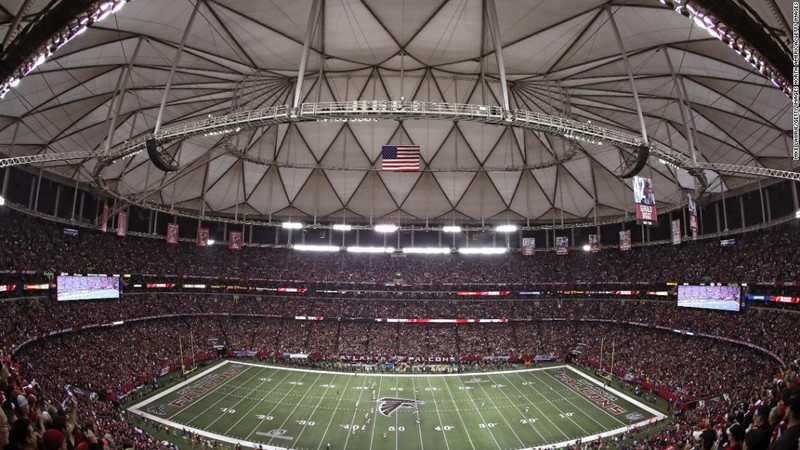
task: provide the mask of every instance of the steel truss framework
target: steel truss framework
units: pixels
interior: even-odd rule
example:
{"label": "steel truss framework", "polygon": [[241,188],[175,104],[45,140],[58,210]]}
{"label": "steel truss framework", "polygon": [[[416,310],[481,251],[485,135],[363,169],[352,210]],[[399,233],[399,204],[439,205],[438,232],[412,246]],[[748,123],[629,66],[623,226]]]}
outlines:
{"label": "steel truss framework", "polygon": [[[249,129],[284,123],[317,121],[380,120],[433,120],[466,121],[523,128],[558,135],[570,140],[596,144],[607,144],[631,150],[643,145],[649,146],[651,155],[688,172],[698,179],[701,193],[708,187],[704,171],[709,170],[720,172],[800,181],[800,172],[759,167],[694,161],[687,155],[655,142],[645,144],[641,137],[598,126],[561,117],[518,109],[508,110],[495,106],[456,103],[378,100],[370,101],[359,101],[303,103],[296,109],[284,105],[233,113],[164,128],[153,134],[126,141],[106,151],[100,150],[30,155],[0,159],[0,167],[96,158],[100,161],[93,173],[94,180],[107,194],[126,203],[137,204],[157,211],[200,219],[202,215],[184,210],[176,210],[122,195],[107,185],[102,177],[102,169],[118,159],[132,156],[144,150],[147,139],[155,139],[162,146],[200,135],[213,134],[233,134]],[[592,222],[564,224],[564,227],[594,226],[628,220],[627,215]],[[252,158],[245,154],[239,156],[252,162],[267,165],[282,165],[277,161]],[[502,171],[541,168],[527,165],[519,167],[484,168],[485,170]],[[321,167],[327,170],[379,170],[374,168]],[[223,221],[253,224],[268,224],[268,222],[219,219]],[[573,151],[565,160],[557,160],[556,164],[564,162],[578,153]],[[583,145],[584,151],[591,153],[592,145]],[[677,205],[665,212],[684,206]],[[525,227],[532,229],[541,227]]]}

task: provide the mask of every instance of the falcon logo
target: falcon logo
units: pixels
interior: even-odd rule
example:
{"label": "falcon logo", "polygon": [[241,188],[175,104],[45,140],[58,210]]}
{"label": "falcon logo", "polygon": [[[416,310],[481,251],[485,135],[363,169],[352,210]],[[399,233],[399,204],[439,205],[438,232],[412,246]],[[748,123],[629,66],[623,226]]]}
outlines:
{"label": "falcon logo", "polygon": [[151,413],[159,416],[163,416],[166,415],[165,409],[164,405],[157,405],[159,406],[154,406],[149,408],[147,411]]}
{"label": "falcon logo", "polygon": [[422,402],[410,399],[394,398],[382,398],[377,401],[379,401],[379,409],[380,413],[387,417],[397,410],[402,407],[414,408]]}

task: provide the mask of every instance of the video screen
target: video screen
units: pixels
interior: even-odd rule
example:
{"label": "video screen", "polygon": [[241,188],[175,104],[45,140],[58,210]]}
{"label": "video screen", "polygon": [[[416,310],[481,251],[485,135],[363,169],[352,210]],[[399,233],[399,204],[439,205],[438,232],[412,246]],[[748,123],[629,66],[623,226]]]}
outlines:
{"label": "video screen", "polygon": [[678,285],[678,306],[729,311],[740,311],[741,303],[741,288],[737,286],[706,286]]}
{"label": "video screen", "polygon": [[119,277],[109,276],[58,276],[56,281],[57,287],[57,300],[62,301],[103,299],[118,299],[120,295],[119,281]]}

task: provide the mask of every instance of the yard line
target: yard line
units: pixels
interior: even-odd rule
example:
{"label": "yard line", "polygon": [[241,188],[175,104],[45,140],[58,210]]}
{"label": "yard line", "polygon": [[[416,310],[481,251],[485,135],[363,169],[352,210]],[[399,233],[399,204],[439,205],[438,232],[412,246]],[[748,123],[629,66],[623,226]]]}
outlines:
{"label": "yard line", "polygon": [[[568,435],[550,419],[548,415],[543,412],[536,404],[536,402],[531,402],[528,398],[526,394],[520,389],[503,373],[503,377],[512,385],[516,387],[515,388],[523,397],[527,401],[542,415],[542,417],[553,425],[553,428],[558,430],[565,438],[570,439]],[[538,391],[534,388],[537,392],[536,393],[546,401],[550,401],[545,397],[541,396]],[[520,378],[524,380],[521,376]]]}
{"label": "yard line", "polygon": [[333,377],[327,384],[328,386],[325,391],[320,397],[311,414],[306,421],[306,423],[298,434],[295,439],[299,442],[300,437],[305,430],[309,426],[308,424],[310,420],[313,416],[315,412],[319,410],[319,407],[328,391],[329,391],[335,380]]}
{"label": "yard line", "polygon": [[[233,394],[240,387],[246,384],[261,372],[258,369],[254,375],[247,379],[247,381],[239,385],[231,391],[223,395],[215,402],[188,421],[184,422],[186,425],[190,425],[194,421],[203,415],[211,409]],[[248,372],[246,370],[241,373]],[[214,392],[218,391],[215,388]],[[167,419],[171,419],[174,415],[173,416]]]}
{"label": "yard line", "polygon": [[[399,433],[398,429],[399,425],[399,418],[400,412],[399,410],[394,414],[395,416],[395,438],[396,444],[395,448],[399,450]],[[400,378],[396,378],[396,388],[399,388],[399,386]],[[399,391],[399,389],[398,389],[395,391],[396,395]],[[394,396],[399,398],[399,395]]]}
{"label": "yard line", "polygon": [[[358,398],[356,402],[356,406],[354,406],[353,411],[353,416],[351,420],[350,428],[348,428],[348,432],[346,433],[346,437],[345,442],[342,448],[346,448],[349,441],[350,437],[353,433],[352,434],[352,429],[355,419],[357,412],[357,406],[359,403],[365,389],[359,389],[359,393]],[[364,387],[367,380],[365,376],[361,387]]]}
{"label": "yard line", "polygon": [[[377,408],[374,408],[373,419],[376,422],[372,424],[372,429],[370,441],[370,450],[372,450],[374,441],[376,426],[377,428],[377,415],[378,413]],[[382,378],[378,378],[378,386],[377,393],[379,399],[380,397],[380,389],[382,382]]]}
{"label": "yard line", "polygon": [[[541,396],[549,402],[553,407],[559,411],[560,414],[564,412],[554,401],[549,399],[536,388],[532,384],[532,388]],[[586,436],[591,434],[570,416],[564,416],[567,418],[581,430]],[[564,397],[559,394],[551,387],[552,391],[558,395],[563,399]],[[523,378],[517,374],[517,375],[521,380]]]}
{"label": "yard line", "polygon": [[[498,410],[497,406],[492,397],[488,395],[485,388],[483,387],[483,383],[477,383],[480,387],[480,388],[487,397],[499,414],[503,421],[509,428],[514,435],[518,440],[523,447],[526,446],[524,442],[519,436],[514,429],[505,418],[505,414]],[[502,388],[495,388],[497,389],[502,392]]]}
{"label": "yard line", "polygon": [[[282,401],[294,390],[297,385],[292,385],[292,387],[283,395],[279,401],[277,401],[270,411],[265,415],[265,419],[261,419],[257,425],[253,429],[245,438],[247,440],[251,439],[250,438],[263,423],[266,419],[267,416],[271,416],[277,407],[280,406]],[[314,373],[312,372],[306,372],[300,378],[301,381],[308,373]]]}
{"label": "yard line", "polygon": [[[322,374],[318,373],[317,377],[309,386],[307,390],[296,404],[292,410],[287,416],[282,423],[279,428],[281,429],[285,429],[285,425],[289,420],[305,398],[308,394],[313,388],[315,383],[318,381]],[[269,438],[271,439],[267,443],[269,445],[274,438]]]}
{"label": "yard line", "polygon": [[[249,395],[256,391],[265,381],[261,381],[255,388],[250,389],[250,391],[247,395],[241,396],[239,400],[231,406],[235,407],[245,400],[249,399]],[[209,423],[205,425],[205,428],[209,428],[223,417],[222,413],[216,418]],[[223,434],[227,435],[233,427],[231,427]],[[259,376],[263,370],[262,370],[257,373]],[[242,420],[240,418],[236,423]],[[264,379],[266,380],[266,376]],[[233,391],[236,392],[236,390]]]}
{"label": "yard line", "polygon": [[[277,389],[280,384],[292,373],[288,371],[282,380],[274,384],[273,388],[271,389],[245,414],[242,415],[224,434],[228,433],[246,417],[254,410],[261,405],[266,398],[273,392]],[[258,387],[265,382],[271,378],[269,377],[264,377],[266,380],[261,382]],[[251,395],[256,389],[258,388],[251,390]],[[275,373],[278,373],[274,370],[271,370]]]}
{"label": "yard line", "polygon": [[[450,450],[449,444],[447,440],[447,434],[444,429],[444,424],[441,418],[441,414],[439,411],[434,392],[435,392],[434,388],[431,383],[430,378],[427,379],[430,389],[431,387],[431,394],[433,398],[433,406],[435,410],[440,423],[441,433],[442,431],[447,450]],[[466,428],[465,431],[466,433]],[[474,444],[473,447],[474,449]]]}
{"label": "yard line", "polygon": [[[463,420],[463,418],[450,389],[449,385],[445,379],[444,383],[446,387],[450,397],[453,402],[454,407],[460,419],[471,446],[474,450],[476,448],[469,434],[468,428]],[[430,379],[429,382],[430,384]]]}
{"label": "yard line", "polygon": [[[422,429],[421,420],[420,418],[420,423],[417,423],[416,420],[419,416],[419,402],[415,406],[415,423],[419,433],[420,438],[421,450],[424,450],[424,446],[422,434]],[[414,392],[414,397],[415,401],[418,400],[417,390],[415,385],[413,377],[411,380],[412,384],[412,388]]]}
{"label": "yard line", "polygon": [[[520,414],[524,419],[528,421],[528,425],[535,431],[546,444],[548,443],[546,438],[545,438],[534,424],[530,422],[530,418],[525,415],[521,410],[508,395],[506,392],[501,390],[503,394],[509,402]],[[510,385],[519,392],[519,395],[522,395],[522,393],[515,383],[511,382],[507,379]],[[527,396],[523,396],[527,402]]]}
{"label": "yard line", "polygon": [[[474,406],[479,416],[482,423],[487,424],[481,412],[481,408],[478,408],[476,403],[473,397],[469,392],[465,391],[466,396],[470,399]],[[486,424],[487,428],[485,428],[489,433],[497,448],[500,448],[500,444],[499,444],[490,428]],[[459,379],[462,384],[464,384],[463,380]],[[449,386],[448,389],[449,392]],[[481,383],[476,383],[479,384]]]}
{"label": "yard line", "polygon": [[[602,408],[592,401],[589,401],[590,404],[602,412],[611,417],[622,425],[627,426],[628,424],[620,420],[615,416]],[[564,382],[551,375],[548,371],[543,372],[558,382],[562,384],[566,385]],[[603,425],[596,420],[594,418],[591,414],[586,414],[589,418],[602,427],[605,428],[607,427]],[[577,408],[568,398],[564,397],[564,399]],[[571,386],[569,387],[574,390]]]}
{"label": "yard line", "polygon": [[[335,417],[335,413],[338,409],[342,399],[344,396],[340,394],[333,412],[330,416],[330,419],[323,434],[318,447],[317,448],[318,450],[322,448],[323,442],[326,442],[325,437],[326,436],[331,424]],[[349,375],[347,377],[347,381],[344,388],[342,392],[347,392],[347,387],[349,386],[349,382],[354,378],[354,374],[349,374],[343,373],[342,376]]]}

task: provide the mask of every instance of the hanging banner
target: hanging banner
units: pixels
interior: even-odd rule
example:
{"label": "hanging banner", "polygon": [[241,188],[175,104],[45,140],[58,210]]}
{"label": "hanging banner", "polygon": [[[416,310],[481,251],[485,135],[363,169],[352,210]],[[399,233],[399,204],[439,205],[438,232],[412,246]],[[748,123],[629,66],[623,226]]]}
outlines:
{"label": "hanging banner", "polygon": [[696,239],[698,234],[699,229],[698,224],[697,204],[694,198],[691,193],[688,193],[689,226],[691,234],[692,239]]}
{"label": "hanging banner", "polygon": [[564,255],[568,254],[569,250],[569,237],[564,236],[560,237],[556,237],[556,253],[559,255]]}
{"label": "hanging banner", "polygon": [[636,207],[636,216],[637,224],[644,225],[657,225],[656,201],[652,179],[635,176],[632,179],[632,185]]}
{"label": "hanging banner", "polygon": [[631,230],[619,231],[620,241],[620,250],[627,251],[631,250]]}
{"label": "hanging banner", "polygon": [[209,235],[209,230],[206,228],[198,228],[197,231],[196,241],[196,245],[201,247],[205,247],[208,245]]}
{"label": "hanging banner", "polygon": [[522,245],[521,252],[523,255],[530,256],[535,253],[535,237],[522,237]]}
{"label": "hanging banner", "polygon": [[242,232],[238,231],[229,231],[229,240],[228,242],[230,250],[240,250],[242,247]]}
{"label": "hanging banner", "polygon": [[673,245],[678,245],[682,243],[681,226],[680,219],[676,219],[671,222],[672,237],[672,241]]}
{"label": "hanging banner", "polygon": [[117,216],[117,225],[116,234],[121,237],[125,237],[127,232],[127,213],[123,211],[120,211]]}
{"label": "hanging banner", "polygon": [[589,241],[590,251],[594,253],[600,251],[600,235],[598,234],[593,234],[589,235]]}
{"label": "hanging banner", "polygon": [[169,244],[178,244],[179,240],[179,225],[176,223],[167,223],[167,229],[166,242]]}
{"label": "hanging banner", "polygon": [[107,223],[108,219],[109,207],[107,203],[103,203],[103,209],[101,217],[100,225],[100,229],[103,233],[107,231]]}

